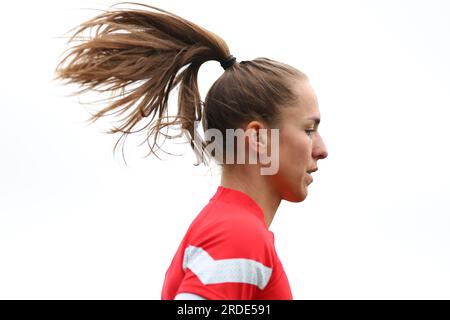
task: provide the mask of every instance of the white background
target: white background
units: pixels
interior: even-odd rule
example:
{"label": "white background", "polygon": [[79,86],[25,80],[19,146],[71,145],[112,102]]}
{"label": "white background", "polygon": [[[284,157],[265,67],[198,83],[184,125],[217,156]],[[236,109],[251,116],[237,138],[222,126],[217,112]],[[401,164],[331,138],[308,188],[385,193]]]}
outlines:
{"label": "white background", "polygon": [[[415,299],[450,298],[450,169],[449,135],[450,79],[450,1],[381,1],[258,1],[180,1],[152,1],[148,3],[176,13],[220,35],[238,60],[266,57],[291,64],[308,74],[318,96],[322,119],[320,130],[330,156],[321,162],[307,199],[301,203],[282,202],[270,230],[275,233],[277,250],[287,272],[295,299]],[[165,160],[143,157],[147,152],[141,138],[127,140],[126,151],[128,166],[111,151],[118,136],[101,133],[111,122],[105,121],[87,127],[84,122],[90,114],[75,98],[66,97],[69,89],[51,81],[56,64],[65,47],[64,32],[99,13],[85,8],[106,9],[113,1],[7,1],[2,7],[0,62],[1,66],[0,89],[0,299],[159,299],[166,270],[189,224],[214,193],[220,180],[217,170],[193,166],[193,157],[187,144],[182,157],[160,154]],[[207,62],[199,72],[202,96],[223,71],[218,62]],[[173,145],[169,141],[163,146],[169,150]]]}

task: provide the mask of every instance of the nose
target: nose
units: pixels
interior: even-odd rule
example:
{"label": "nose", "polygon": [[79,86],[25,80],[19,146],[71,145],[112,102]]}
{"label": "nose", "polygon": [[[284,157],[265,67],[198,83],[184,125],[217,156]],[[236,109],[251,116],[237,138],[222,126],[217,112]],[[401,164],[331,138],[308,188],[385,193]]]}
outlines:
{"label": "nose", "polygon": [[312,155],[314,159],[324,159],[328,156],[328,152],[323,140],[320,135],[318,135],[312,150]]}

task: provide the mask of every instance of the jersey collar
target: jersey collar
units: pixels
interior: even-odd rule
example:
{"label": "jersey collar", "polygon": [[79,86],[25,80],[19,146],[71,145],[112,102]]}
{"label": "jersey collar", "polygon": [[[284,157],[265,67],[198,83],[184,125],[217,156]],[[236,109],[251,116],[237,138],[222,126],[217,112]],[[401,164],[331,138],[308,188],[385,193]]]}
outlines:
{"label": "jersey collar", "polygon": [[267,229],[267,227],[263,211],[256,201],[244,192],[219,185],[216,192],[210,200],[216,200],[220,199],[228,202],[237,203],[245,206],[246,207],[251,209],[250,211],[254,213]]}

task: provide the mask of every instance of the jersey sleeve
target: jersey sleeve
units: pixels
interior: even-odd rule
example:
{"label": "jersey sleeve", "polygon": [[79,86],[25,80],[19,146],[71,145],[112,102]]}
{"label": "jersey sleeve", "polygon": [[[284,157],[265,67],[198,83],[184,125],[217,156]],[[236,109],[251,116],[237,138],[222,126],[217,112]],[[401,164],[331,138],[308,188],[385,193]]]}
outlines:
{"label": "jersey sleeve", "polygon": [[207,299],[232,300],[253,300],[267,287],[273,272],[274,258],[267,232],[264,228],[253,221],[244,219],[236,219],[214,224],[197,231],[187,243],[184,249],[183,264],[184,277],[178,289],[178,293],[187,292],[199,295]]}

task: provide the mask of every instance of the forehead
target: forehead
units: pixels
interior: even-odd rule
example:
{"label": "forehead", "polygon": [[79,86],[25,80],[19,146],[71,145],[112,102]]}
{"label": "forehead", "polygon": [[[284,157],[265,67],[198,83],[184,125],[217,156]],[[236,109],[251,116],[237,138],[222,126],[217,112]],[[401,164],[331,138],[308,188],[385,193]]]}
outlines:
{"label": "forehead", "polygon": [[308,80],[296,80],[293,85],[293,90],[297,97],[297,102],[291,107],[283,108],[282,112],[286,120],[301,121],[305,121],[309,118],[320,118],[320,114],[317,97],[313,89],[310,84]]}

